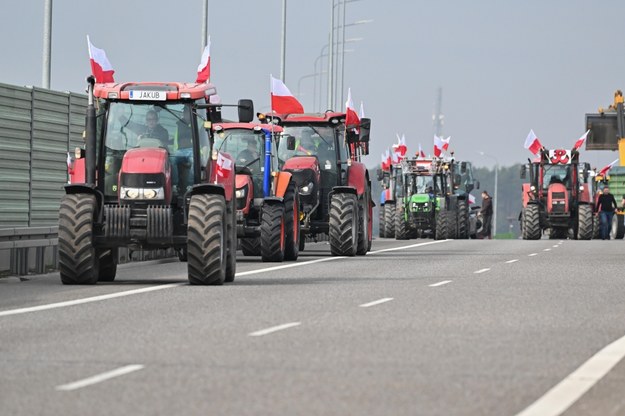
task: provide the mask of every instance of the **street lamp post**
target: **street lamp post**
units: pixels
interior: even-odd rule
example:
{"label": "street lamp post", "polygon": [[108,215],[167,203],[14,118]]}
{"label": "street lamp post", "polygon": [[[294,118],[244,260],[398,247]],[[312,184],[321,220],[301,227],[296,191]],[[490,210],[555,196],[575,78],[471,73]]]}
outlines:
{"label": "street lamp post", "polygon": [[[344,81],[345,67],[344,63],[345,59],[345,43],[351,40],[350,39],[344,40],[345,27],[346,27],[369,23],[373,22],[373,19],[369,19],[365,20],[360,20],[350,24],[345,25],[343,21],[343,31],[341,61],[341,78],[340,83],[341,89],[341,105],[343,105],[344,95]],[[354,38],[358,40],[362,40],[362,38]]]}
{"label": "street lamp post", "polygon": [[45,0],[44,9],[44,23],[43,46],[42,80],[42,88],[49,89],[50,87],[51,59],[51,41],[52,19],[53,0]]}
{"label": "street lamp post", "polygon": [[495,169],[494,199],[493,208],[493,235],[496,236],[497,232],[497,214],[498,196],[497,192],[498,188],[498,176],[499,164],[497,158],[482,151],[477,152],[483,156],[493,159],[495,162],[494,170]]}

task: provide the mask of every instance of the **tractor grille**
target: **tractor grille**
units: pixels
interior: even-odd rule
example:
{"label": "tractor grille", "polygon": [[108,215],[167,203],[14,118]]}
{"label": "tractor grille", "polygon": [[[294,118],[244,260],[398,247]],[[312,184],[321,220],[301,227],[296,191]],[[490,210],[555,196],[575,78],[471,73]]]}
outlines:
{"label": "tractor grille", "polygon": [[173,231],[173,225],[171,207],[169,206],[148,206],[147,211],[147,240],[151,243],[164,243],[172,241]]}
{"label": "tractor grille", "polygon": [[104,232],[106,238],[117,239],[115,238],[127,239],[130,235],[130,218],[131,210],[130,206],[125,206],[105,205],[104,210]]}
{"label": "tractor grille", "polygon": [[566,198],[566,193],[564,192],[554,192],[550,195],[552,195],[552,199],[563,200]]}
{"label": "tractor grille", "polygon": [[564,201],[559,202],[555,201],[557,202],[553,202],[552,207],[551,213],[554,214],[564,214],[566,213],[565,209],[565,205]]}

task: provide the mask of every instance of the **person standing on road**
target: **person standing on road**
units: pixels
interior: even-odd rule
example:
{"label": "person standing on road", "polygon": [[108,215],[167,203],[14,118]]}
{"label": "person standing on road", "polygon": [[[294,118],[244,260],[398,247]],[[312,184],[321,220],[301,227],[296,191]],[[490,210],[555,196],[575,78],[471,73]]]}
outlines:
{"label": "person standing on road", "polygon": [[601,236],[602,240],[610,240],[610,229],[614,213],[617,208],[617,204],[613,195],[609,191],[609,187],[606,186],[603,190],[603,193],[599,196],[595,210],[600,216],[600,226]]}
{"label": "person standing on road", "polygon": [[482,219],[483,225],[481,235],[482,239],[490,239],[492,238],[491,234],[493,210],[492,203],[492,198],[487,191],[482,191],[482,204],[480,212]]}

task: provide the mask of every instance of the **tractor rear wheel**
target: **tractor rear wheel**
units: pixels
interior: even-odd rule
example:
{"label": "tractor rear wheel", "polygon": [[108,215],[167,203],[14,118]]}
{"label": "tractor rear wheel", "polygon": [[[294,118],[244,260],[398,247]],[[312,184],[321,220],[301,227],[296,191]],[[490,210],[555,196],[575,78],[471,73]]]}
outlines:
{"label": "tractor rear wheel", "polygon": [[528,240],[537,240],[541,238],[540,214],[539,210],[539,206],[534,204],[529,204],[524,208],[523,213],[523,226],[524,232],[523,239]]}
{"label": "tractor rear wheel", "polygon": [[117,263],[118,249],[109,249],[99,253],[99,257],[98,266],[99,266],[98,279],[99,282],[113,282],[116,276],[117,267]]}
{"label": "tractor rear wheel", "polygon": [[95,284],[98,279],[98,257],[93,244],[94,230],[94,223],[96,216],[96,200],[94,195],[86,194],[67,194],[62,197],[59,212],[58,246],[60,278],[63,284]]}
{"label": "tractor rear wheel", "polygon": [[297,260],[299,252],[300,240],[300,208],[299,193],[295,185],[294,181],[291,181],[287,188],[284,198],[286,238],[284,260]]}
{"label": "tractor rear wheel", "polygon": [[450,216],[448,211],[442,209],[436,213],[435,222],[435,227],[434,240],[441,240],[449,238],[449,230],[448,228],[449,224],[448,217]]}
{"label": "tractor rear wheel", "polygon": [[593,230],[593,217],[592,206],[588,205],[579,205],[578,209],[577,228],[577,240],[589,240],[592,238]]}
{"label": "tractor rear wheel", "polygon": [[345,193],[339,193],[331,195],[330,206],[329,233],[329,240],[332,255],[339,256],[352,256],[356,255],[358,242],[358,230],[359,226],[358,217],[358,203],[356,195]]}
{"label": "tractor rear wheel", "polygon": [[366,255],[370,248],[371,238],[369,227],[370,217],[370,203],[369,190],[367,187],[367,191],[363,194],[362,199],[359,203],[359,227],[357,249],[357,255]]}
{"label": "tractor rear wheel", "polygon": [[463,200],[459,200],[458,203],[457,229],[458,231],[457,239],[469,239],[469,214],[467,201]]}
{"label": "tractor rear wheel", "polygon": [[241,238],[240,242],[241,244],[241,249],[244,256],[260,256],[261,250],[261,242],[260,237],[255,237],[251,238]]}
{"label": "tractor rear wheel", "polygon": [[610,234],[610,239],[623,239],[625,235],[625,229],[624,216],[614,213],[612,223]]}
{"label": "tractor rear wheel", "polygon": [[380,238],[384,238],[386,237],[385,224],[385,205],[381,205],[379,208],[379,236]]}
{"label": "tractor rear wheel", "polygon": [[395,224],[394,231],[394,236],[396,240],[407,240],[409,237],[409,231],[408,222],[405,217],[406,217],[405,208],[404,204],[400,203],[401,204],[397,205],[395,211],[396,211],[394,220]]}
{"label": "tractor rear wheel", "polygon": [[227,207],[227,240],[226,269],[225,282],[233,282],[236,274],[236,255],[238,239],[237,241],[236,218],[236,212],[235,201],[233,200],[226,203]]}
{"label": "tractor rear wheel", "polygon": [[194,285],[223,285],[226,275],[226,260],[228,248],[227,221],[226,214],[227,208],[223,196],[211,194],[192,195],[189,206],[187,237],[188,278],[190,283]]}
{"label": "tractor rear wheel", "polygon": [[396,234],[396,214],[397,216],[396,209],[396,202],[388,202],[384,205],[388,206],[385,210],[386,235],[387,238],[394,238]]}
{"label": "tractor rear wheel", "polygon": [[267,262],[280,262],[284,261],[286,240],[285,213],[284,205],[280,203],[264,204],[261,215],[261,225],[260,229],[261,235],[261,253],[262,261]]}
{"label": "tractor rear wheel", "polygon": [[595,239],[599,239],[601,230],[600,227],[600,220],[599,215],[597,215],[593,214],[593,234],[592,238]]}

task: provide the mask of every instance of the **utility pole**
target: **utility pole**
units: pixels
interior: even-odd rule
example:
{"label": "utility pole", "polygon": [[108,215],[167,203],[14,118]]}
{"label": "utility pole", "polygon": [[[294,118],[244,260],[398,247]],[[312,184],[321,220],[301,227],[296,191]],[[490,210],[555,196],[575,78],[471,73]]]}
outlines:
{"label": "utility pole", "polygon": [[44,22],[43,45],[42,83],[42,87],[46,89],[50,88],[51,59],[51,39],[52,17],[52,12],[53,0],[45,0],[44,9]]}
{"label": "utility pole", "polygon": [[333,105],[334,97],[334,81],[333,79],[334,67],[334,13],[335,1],[332,0],[331,9],[330,39],[329,45],[328,62],[328,96],[327,109],[334,109]]}
{"label": "utility pole", "polygon": [[281,53],[281,61],[280,78],[284,84],[286,83],[285,78],[285,72],[286,50],[286,23],[287,13],[286,15],[287,0],[282,0],[282,20]]}
{"label": "utility pole", "polygon": [[201,51],[203,52],[208,42],[208,0],[204,0],[203,7],[203,12],[202,17],[203,15],[202,28]]}
{"label": "utility pole", "polygon": [[444,116],[442,113],[442,87],[437,88],[437,97],[435,107],[435,111],[433,115],[433,120],[435,135],[442,137],[442,130],[444,122]]}

